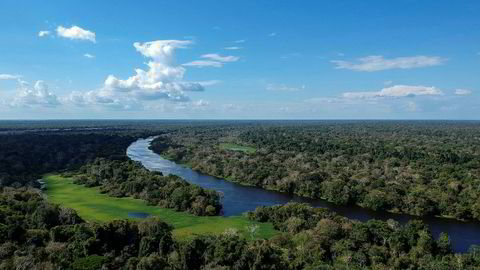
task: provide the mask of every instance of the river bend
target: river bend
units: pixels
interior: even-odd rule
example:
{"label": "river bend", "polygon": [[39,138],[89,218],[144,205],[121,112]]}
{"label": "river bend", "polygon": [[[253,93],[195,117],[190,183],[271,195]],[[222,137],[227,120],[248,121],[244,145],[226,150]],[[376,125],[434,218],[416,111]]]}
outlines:
{"label": "river bend", "polygon": [[204,188],[213,190],[223,193],[223,216],[229,216],[240,215],[245,212],[254,210],[259,206],[267,206],[279,204],[285,204],[289,202],[297,202],[308,203],[315,207],[323,207],[328,208],[343,216],[361,221],[365,221],[371,219],[378,219],[382,220],[393,219],[403,224],[412,219],[419,219],[428,224],[434,236],[437,237],[442,232],[448,233],[455,252],[466,252],[471,244],[480,244],[480,222],[464,222],[456,220],[436,217],[416,217],[408,215],[377,212],[356,206],[340,206],[318,199],[312,199],[264,189],[259,187],[253,187],[245,186],[201,173],[163,158],[148,148],[153,138],[146,139],[140,139],[130,145],[127,150],[127,154],[130,159],[141,162],[143,166],[152,171],[159,171],[166,175],[171,174],[181,177],[190,183],[198,185]]}

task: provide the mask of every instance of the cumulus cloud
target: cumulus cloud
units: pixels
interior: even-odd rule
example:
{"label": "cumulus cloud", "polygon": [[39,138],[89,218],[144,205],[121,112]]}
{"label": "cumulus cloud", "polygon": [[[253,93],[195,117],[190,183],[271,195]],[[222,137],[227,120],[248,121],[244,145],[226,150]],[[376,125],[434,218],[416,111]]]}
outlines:
{"label": "cumulus cloud", "polygon": [[223,49],[228,50],[239,50],[243,48],[244,47],[234,46],[229,46],[231,47],[226,47]]}
{"label": "cumulus cloud", "polygon": [[19,80],[20,86],[17,94],[13,100],[12,105],[17,106],[38,106],[53,107],[61,104],[60,103],[57,97],[54,93],[49,90],[48,86],[45,82],[40,80],[35,83],[33,89],[27,82]]}
{"label": "cumulus cloud", "polygon": [[88,58],[92,59],[90,58],[95,58],[95,56],[91,54],[87,53],[86,54],[85,52],[84,57]]}
{"label": "cumulus cloud", "polygon": [[95,105],[105,107],[114,110],[138,110],[143,108],[143,105],[139,101],[134,98],[126,96],[122,96],[114,97],[106,95],[103,95],[96,91],[81,92],[75,91],[66,96],[61,98],[62,103],[75,105],[81,107]]}
{"label": "cumulus cloud", "polygon": [[134,48],[144,56],[150,60],[147,64],[148,70],[137,68],[134,75],[126,79],[120,79],[113,75],[109,75],[105,80],[102,88],[98,90],[84,93],[73,93],[65,99],[74,104],[80,105],[91,104],[102,105],[120,109],[131,109],[140,108],[143,101],[149,101],[162,99],[171,101],[182,102],[187,102],[189,99],[185,92],[192,91],[203,91],[205,86],[198,82],[188,82],[183,80],[186,69],[182,66],[176,65],[174,54],[175,50],[181,48],[185,48],[193,42],[186,40],[158,40],[156,41],[142,43],[136,42],[133,44]]}
{"label": "cumulus cloud", "polygon": [[472,91],[467,89],[456,89],[454,93],[456,94],[454,95],[468,95],[472,94]]}
{"label": "cumulus cloud", "polygon": [[39,37],[45,37],[49,35],[50,35],[51,32],[50,31],[42,30],[44,31],[39,31],[38,36]]}
{"label": "cumulus cloud", "polygon": [[21,76],[20,75],[4,74],[0,74],[0,80],[15,80],[21,78]]}
{"label": "cumulus cloud", "polygon": [[86,30],[78,26],[74,25],[73,27],[67,28],[62,26],[58,26],[56,30],[57,34],[57,36],[66,38],[74,40],[85,40],[90,41],[94,43],[96,42],[96,35],[93,31]]}
{"label": "cumulus cloud", "polygon": [[146,43],[135,42],[133,45],[137,51],[146,57],[151,58],[156,62],[166,64],[164,65],[173,64],[174,60],[174,53],[175,49],[182,48],[186,48],[193,43],[189,40],[156,40],[158,41],[144,42]]}
{"label": "cumulus cloud", "polygon": [[442,91],[435,87],[431,86],[430,87],[424,86],[399,85],[398,85],[393,86],[384,88],[379,91],[363,92],[346,92],[342,94],[342,97],[349,99],[365,99],[372,98],[395,97],[409,97],[431,95],[429,96],[436,95],[443,95]]}
{"label": "cumulus cloud", "polygon": [[436,56],[423,56],[401,57],[389,59],[386,59],[382,56],[377,55],[367,56],[368,57],[359,58],[357,63],[347,61],[339,60],[332,60],[331,62],[335,64],[337,69],[347,69],[355,71],[371,72],[378,71],[393,69],[410,69],[415,68],[435,66],[443,64],[447,59]]}
{"label": "cumulus cloud", "polygon": [[267,84],[266,89],[270,91],[290,92],[292,92],[299,91],[305,89],[305,85],[299,86],[301,87],[288,86],[284,84]]}

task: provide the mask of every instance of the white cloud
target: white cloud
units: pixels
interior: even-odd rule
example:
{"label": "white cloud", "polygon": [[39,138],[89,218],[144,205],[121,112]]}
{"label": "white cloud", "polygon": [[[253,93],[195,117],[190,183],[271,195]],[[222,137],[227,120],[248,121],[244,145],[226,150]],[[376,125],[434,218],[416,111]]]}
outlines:
{"label": "white cloud", "polygon": [[39,31],[38,36],[39,37],[45,37],[49,35],[50,35],[51,32],[50,31],[42,30],[44,31]]}
{"label": "white cloud", "polygon": [[247,41],[243,39],[239,39],[241,40],[235,40],[234,43],[244,43]]}
{"label": "white cloud", "polygon": [[49,90],[48,86],[45,82],[40,80],[36,82],[32,89],[27,82],[19,80],[20,85],[19,90],[12,103],[13,106],[38,106],[53,107],[61,104],[60,103],[55,94]]}
{"label": "white cloud", "polygon": [[62,26],[58,26],[56,30],[58,36],[74,40],[78,39],[79,40],[86,40],[90,41],[94,43],[96,42],[96,35],[95,33],[88,30],[83,29],[80,27],[73,25],[75,26],[69,27],[71,28],[66,28]]}
{"label": "white cloud", "polygon": [[200,57],[204,58],[209,60],[197,60],[183,64],[183,66],[189,66],[202,68],[203,67],[221,67],[227,62],[235,62],[239,60],[239,57],[235,56],[222,56],[218,54],[213,53],[209,54],[205,54]]}
{"label": "white cloud", "polygon": [[192,44],[192,41],[188,40],[158,40],[156,41],[148,42],[144,43],[136,42],[132,45],[136,48],[136,50],[146,57],[151,58],[155,61],[154,62],[162,63],[165,65],[169,65],[174,64],[174,53],[175,49],[182,48],[187,48],[187,46]]}
{"label": "white cloud", "polygon": [[313,103],[342,103],[343,101],[343,99],[342,98],[332,97],[315,97],[317,98],[312,98],[305,100],[306,102]]}
{"label": "white cloud", "polygon": [[387,86],[393,84],[393,81],[391,80],[386,80],[388,81],[384,81],[383,84]]}
{"label": "white cloud", "polygon": [[417,104],[415,102],[411,101],[409,101],[406,105],[405,107],[407,111],[414,112],[418,110]]}
{"label": "white cloud", "polygon": [[94,105],[101,106],[114,110],[138,110],[143,108],[143,104],[134,98],[126,96],[109,96],[101,95],[98,91],[94,91],[82,92],[75,91],[66,96],[61,99],[62,103],[75,105],[81,107]]}
{"label": "white cloud", "polygon": [[238,111],[243,109],[243,107],[239,105],[230,103],[222,105],[223,110],[228,111]]}
{"label": "white cloud", "polygon": [[289,86],[282,84],[276,85],[278,84],[267,84],[266,89],[270,91],[275,91],[288,92],[292,92],[299,91],[305,89],[305,85],[303,85],[300,87],[295,87]]}
{"label": "white cloud", "polygon": [[273,32],[269,34],[270,37],[274,37],[278,34],[275,32]]}
{"label": "white cloud", "polygon": [[434,87],[419,86],[401,85],[395,85],[393,86],[384,88],[379,91],[365,92],[346,92],[342,94],[342,98],[353,99],[369,99],[373,98],[396,97],[411,97],[415,96],[436,95],[443,95],[442,91]]}
{"label": "white cloud", "polygon": [[0,74],[0,80],[15,80],[21,78],[21,76],[20,75],[4,74]]}
{"label": "white cloud", "polygon": [[342,97],[316,97],[314,98],[310,98],[305,100],[305,102],[312,104],[318,105],[331,106],[360,105],[361,105],[370,104],[368,105],[378,104],[378,100],[369,99],[365,99],[361,100],[357,99],[350,99]]}
{"label": "white cloud", "polygon": [[210,103],[209,102],[202,99],[200,99],[200,100],[192,102],[192,105],[197,108],[203,108],[208,107]]}
{"label": "white cloud", "polygon": [[205,87],[205,86],[209,86],[221,83],[223,81],[219,80],[210,80],[206,81],[199,81],[198,83],[201,85]]}
{"label": "white cloud", "polygon": [[86,54],[85,52],[84,57],[89,58],[95,58],[95,56],[91,54],[87,53]]}
{"label": "white cloud", "polygon": [[239,50],[243,48],[244,47],[234,46],[229,46],[231,47],[226,47],[223,49],[228,50]]}
{"label": "white cloud", "polygon": [[222,62],[235,62],[239,60],[239,57],[235,56],[222,56],[218,54],[212,53],[210,54],[205,54],[200,57],[204,58],[209,59],[213,61]]}
{"label": "white cloud", "polygon": [[425,67],[435,66],[443,64],[447,59],[436,56],[423,56],[401,57],[389,59],[385,59],[383,56],[373,55],[368,57],[359,58],[357,63],[347,61],[339,60],[332,60],[331,62],[335,64],[337,69],[347,69],[356,71],[360,71],[369,72],[386,70],[393,69],[407,69]]}
{"label": "white cloud", "polygon": [[454,93],[456,94],[454,95],[468,95],[472,94],[472,91],[467,89],[456,89]]}
{"label": "white cloud", "polygon": [[223,63],[215,61],[203,60],[197,60],[193,61],[183,64],[183,66],[200,67],[198,68],[207,67],[222,67],[223,65]]}
{"label": "white cloud", "polygon": [[98,90],[84,93],[73,93],[65,98],[67,101],[81,106],[90,104],[107,106],[116,109],[131,109],[142,108],[142,101],[150,101],[163,99],[178,102],[187,102],[190,98],[184,93],[190,91],[204,91],[204,85],[200,82],[187,82],[183,80],[186,69],[182,66],[176,65],[174,51],[179,48],[185,48],[193,42],[186,40],[158,40],[144,43],[135,42],[133,45],[137,51],[151,60],[147,64],[149,70],[145,70],[138,68],[134,70],[136,74],[126,79],[120,79],[113,75],[109,75],[105,80],[102,88]]}

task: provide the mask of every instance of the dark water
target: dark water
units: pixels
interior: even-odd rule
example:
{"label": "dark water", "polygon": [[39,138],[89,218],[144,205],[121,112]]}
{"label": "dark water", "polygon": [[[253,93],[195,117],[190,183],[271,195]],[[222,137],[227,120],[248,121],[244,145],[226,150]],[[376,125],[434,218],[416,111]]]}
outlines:
{"label": "dark water", "polygon": [[150,214],[142,212],[129,212],[128,215],[129,218],[146,218],[150,216]]}
{"label": "dark water", "polygon": [[187,181],[205,188],[218,191],[224,193],[223,206],[224,216],[240,215],[244,212],[252,210],[259,206],[266,206],[291,202],[304,202],[316,207],[323,207],[328,208],[343,216],[361,221],[365,221],[371,219],[378,219],[382,220],[393,219],[403,224],[412,219],[419,219],[428,224],[434,236],[437,237],[442,232],[446,232],[450,237],[455,252],[466,252],[471,244],[480,244],[480,222],[463,222],[455,220],[435,217],[417,217],[406,215],[377,212],[366,209],[356,206],[338,206],[319,199],[311,199],[279,192],[265,190],[261,188],[244,186],[197,172],[168,160],[167,160],[156,154],[148,148],[152,138],[147,139],[140,139],[128,147],[127,154],[132,160],[139,161],[148,169],[156,171],[160,171],[165,174],[173,174],[181,177]]}

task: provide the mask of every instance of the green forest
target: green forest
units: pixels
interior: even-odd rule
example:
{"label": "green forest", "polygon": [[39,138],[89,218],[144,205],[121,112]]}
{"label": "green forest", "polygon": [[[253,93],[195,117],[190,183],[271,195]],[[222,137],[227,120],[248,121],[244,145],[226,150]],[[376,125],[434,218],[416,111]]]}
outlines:
{"label": "green forest", "polygon": [[203,189],[197,186],[190,184],[179,177],[174,175],[164,176],[159,172],[150,172],[138,163],[129,160],[123,161],[116,161],[100,158],[91,163],[85,165],[79,169],[78,174],[74,176],[74,183],[91,187],[99,186],[101,192],[115,197],[132,197],[144,200],[151,205],[155,205],[166,208],[172,208],[178,211],[187,211],[199,216],[208,215],[208,216],[217,215],[221,209],[220,198],[216,192]]}
{"label": "green forest", "polygon": [[374,220],[364,223],[349,220],[324,209],[310,207],[303,204],[289,204],[284,206],[264,207],[246,214],[249,219],[265,222],[272,222],[277,229],[284,232],[269,239],[257,238],[254,233],[247,238],[232,229],[216,235],[196,235],[181,242],[172,237],[172,227],[157,217],[137,221],[117,220],[100,223],[86,223],[73,210],[46,202],[37,189],[5,187],[0,194],[0,269],[189,269],[438,269],[477,269],[480,265],[480,247],[472,246],[468,254],[452,254],[448,236],[444,234],[435,240],[426,226],[420,222],[411,222],[402,227],[393,221],[383,222]]}
{"label": "green forest", "polygon": [[[253,125],[233,125],[183,128],[163,134],[154,140],[151,147],[157,153],[205,173],[239,183],[315,198],[321,198],[340,205],[356,204],[377,211],[388,211],[422,216],[436,215],[465,220],[480,219],[480,126],[474,122],[410,121],[360,121],[344,122],[326,121],[321,123]],[[238,145],[233,150],[224,145]],[[237,149],[255,149],[241,152]]]}
{"label": "green forest", "polygon": [[[379,211],[403,212],[418,215],[439,215],[462,219],[478,219],[479,171],[479,124],[466,122],[207,122],[124,123],[115,129],[104,123],[87,127],[42,126],[27,132],[22,125],[3,127],[0,138],[0,269],[139,269],[293,269],[480,269],[480,246],[473,245],[466,253],[454,253],[449,235],[443,233],[435,237],[427,225],[415,219],[403,225],[393,220],[371,220],[364,222],[349,219],[329,210],[298,203],[260,207],[239,217],[221,217],[221,195],[189,183],[179,177],[151,171],[126,157],[126,148],[138,138],[157,137],[150,146],[155,152],[198,170],[244,184],[324,199],[340,204],[356,204]],[[79,213],[95,213],[89,204],[62,203],[62,194],[42,189],[38,179],[43,178],[60,186],[64,180],[71,193],[82,189],[81,196],[103,196],[103,200],[123,199],[122,208],[131,201],[147,209],[158,208],[157,215],[146,218],[112,218],[86,219]],[[183,230],[175,225],[183,222],[203,224],[224,230]]]}

